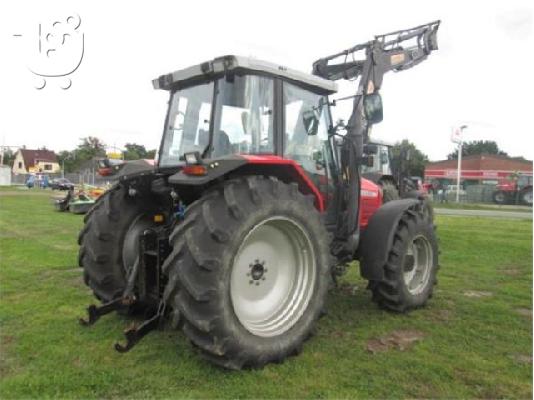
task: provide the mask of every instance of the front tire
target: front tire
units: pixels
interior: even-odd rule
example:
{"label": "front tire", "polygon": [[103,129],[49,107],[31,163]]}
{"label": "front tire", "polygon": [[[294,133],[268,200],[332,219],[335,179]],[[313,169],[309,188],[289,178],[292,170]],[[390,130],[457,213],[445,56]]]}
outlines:
{"label": "front tire", "polygon": [[507,194],[503,191],[497,191],[493,193],[493,202],[499,205],[503,205],[507,203],[507,198],[508,198]]}
{"label": "front tire", "polygon": [[520,195],[521,201],[524,205],[531,206],[533,205],[533,191],[531,186],[530,188],[524,189],[521,193],[521,197]]}
{"label": "front tire", "polygon": [[394,240],[385,265],[383,266],[384,280],[371,282],[370,288],[373,294],[373,300],[383,308],[398,312],[403,312],[424,306],[432,294],[434,286],[437,282],[438,258],[438,246],[433,223],[424,214],[422,210],[407,210],[399,222],[394,235]]}
{"label": "front tire", "polygon": [[278,362],[300,351],[302,344],[311,334],[313,326],[323,310],[328,286],[330,269],[328,235],[314,206],[312,196],[307,197],[300,193],[296,184],[285,184],[275,179],[254,176],[229,181],[208,193],[187,208],[184,221],[176,227],[170,239],[174,250],[163,265],[163,272],[169,277],[164,297],[172,308],[173,319],[179,316],[183,319],[183,331],[206,359],[226,368],[260,367],[270,362]]}

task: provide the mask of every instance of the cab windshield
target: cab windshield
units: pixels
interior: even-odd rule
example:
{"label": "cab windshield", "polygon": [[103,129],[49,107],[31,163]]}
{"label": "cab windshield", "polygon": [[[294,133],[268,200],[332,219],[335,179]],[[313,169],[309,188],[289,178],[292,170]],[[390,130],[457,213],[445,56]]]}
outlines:
{"label": "cab windshield", "polygon": [[159,166],[171,166],[181,162],[185,153],[198,151],[203,157],[214,158],[232,154],[270,154],[274,153],[273,118],[273,81],[269,78],[252,75],[246,75],[221,79],[174,92],[171,98],[167,124],[160,154]]}

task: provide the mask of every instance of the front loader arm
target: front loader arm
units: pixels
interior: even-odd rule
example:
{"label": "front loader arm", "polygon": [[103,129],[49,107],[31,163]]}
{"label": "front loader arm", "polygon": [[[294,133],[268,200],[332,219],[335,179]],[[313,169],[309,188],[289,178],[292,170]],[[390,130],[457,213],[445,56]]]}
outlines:
{"label": "front loader arm", "polygon": [[[374,40],[354,46],[346,50],[320,59],[313,63],[313,73],[326,79],[335,81],[340,79],[353,80],[362,76],[367,62],[372,62],[374,71],[374,85],[377,90],[382,80],[382,75],[389,71],[398,71],[410,68],[425,60],[432,51],[438,49],[437,40],[437,31],[441,21],[435,21],[430,23],[412,28],[375,36]],[[362,60],[356,60],[356,54],[365,49],[366,58]],[[342,57],[345,59],[341,62],[331,64],[331,62]]]}
{"label": "front loader arm", "polygon": [[358,218],[360,198],[360,176],[359,167],[362,161],[364,144],[368,141],[368,133],[371,125],[364,111],[364,97],[377,92],[381,87],[384,74],[390,71],[400,71],[411,68],[426,59],[431,52],[437,49],[437,31],[441,21],[435,21],[430,23],[407,29],[376,36],[373,40],[357,45],[338,53],[320,59],[313,63],[313,74],[332,81],[341,80],[357,81],[357,89],[353,99],[352,113],[345,126],[346,134],[343,142],[340,173],[343,190],[342,202],[336,232],[336,241],[341,242],[339,247],[346,254],[354,254],[358,241],[359,233]]}

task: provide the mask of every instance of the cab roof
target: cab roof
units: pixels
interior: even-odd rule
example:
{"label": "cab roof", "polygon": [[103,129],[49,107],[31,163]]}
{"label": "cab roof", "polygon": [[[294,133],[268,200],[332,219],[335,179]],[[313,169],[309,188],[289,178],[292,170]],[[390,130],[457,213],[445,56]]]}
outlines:
{"label": "cab roof", "polygon": [[314,75],[295,70],[273,63],[252,58],[232,55],[227,55],[193,66],[164,75],[157,78],[152,81],[155,89],[159,89],[170,90],[189,86],[200,83],[204,81],[217,78],[231,72],[255,73],[275,77],[279,77],[285,80],[319,93],[324,94],[331,94],[337,92],[337,83]]}

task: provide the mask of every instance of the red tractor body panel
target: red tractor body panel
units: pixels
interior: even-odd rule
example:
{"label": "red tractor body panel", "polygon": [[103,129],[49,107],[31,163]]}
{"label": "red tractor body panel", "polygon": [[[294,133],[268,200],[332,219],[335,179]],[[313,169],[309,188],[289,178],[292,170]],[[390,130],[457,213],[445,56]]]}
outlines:
{"label": "red tractor body panel", "polygon": [[[247,160],[249,164],[262,165],[272,165],[285,167],[289,173],[298,184],[301,191],[305,193],[310,193],[315,196],[317,209],[321,212],[325,211],[325,196],[317,187],[298,163],[294,160],[272,155],[239,155]],[[365,228],[370,218],[382,204],[382,193],[380,187],[368,179],[362,178],[361,183],[361,200],[359,217],[361,228]]]}
{"label": "red tractor body panel", "polygon": [[362,178],[361,181],[361,192],[359,216],[359,223],[361,228],[364,229],[368,224],[369,220],[376,210],[382,206],[382,192],[379,186],[369,180]]}

